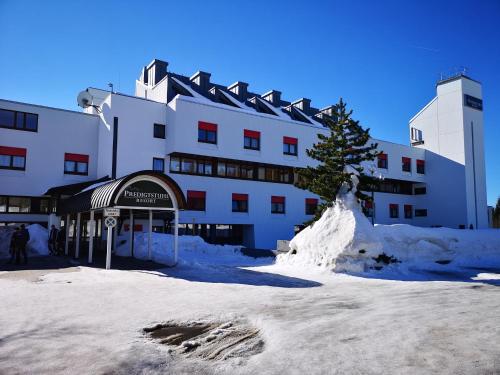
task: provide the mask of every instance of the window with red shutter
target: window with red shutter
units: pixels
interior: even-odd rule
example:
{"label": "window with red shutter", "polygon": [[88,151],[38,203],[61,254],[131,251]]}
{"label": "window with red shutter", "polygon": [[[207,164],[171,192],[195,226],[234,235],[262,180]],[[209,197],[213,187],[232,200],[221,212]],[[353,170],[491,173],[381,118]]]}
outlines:
{"label": "window with red shutter", "polygon": [[25,170],[27,149],[23,148],[13,147],[4,146],[0,146],[0,169]]}
{"label": "window with red shutter", "polygon": [[417,168],[417,173],[421,174],[425,174],[425,161],[423,160],[418,160],[418,158],[416,162]]}
{"label": "window with red shutter", "polygon": [[206,192],[204,191],[194,191],[188,190],[187,193],[187,208],[188,210],[199,211],[205,211],[206,209]]}
{"label": "window with red shutter", "polygon": [[285,197],[283,196],[272,196],[271,199],[271,213],[278,214],[284,214],[285,212]]}
{"label": "window with red shutter", "polygon": [[411,172],[411,158],[406,157],[402,157],[402,171],[407,172]]}
{"label": "window with red shutter", "polygon": [[404,214],[406,219],[411,219],[413,216],[413,209],[412,205],[404,205]]}
{"label": "window with red shutter", "polygon": [[297,156],[298,154],[298,139],[296,138],[284,136],[283,139],[283,154]]}
{"label": "window with red shutter", "polygon": [[388,155],[383,153],[379,153],[377,157],[377,167],[380,168],[384,169],[388,169]]}
{"label": "window with red shutter", "polygon": [[390,218],[399,218],[399,205],[397,204],[390,204],[389,207],[390,214]]}
{"label": "window with red shutter", "polygon": [[84,154],[65,153],[64,164],[64,174],[88,175],[89,156]]}
{"label": "window with red shutter", "polygon": [[205,122],[203,121],[199,121],[198,124],[198,142],[206,143],[217,144],[217,124]]}
{"label": "window with red shutter", "polygon": [[318,205],[318,199],[314,198],[306,198],[305,201],[305,211],[306,215],[314,215],[316,212]]}
{"label": "window with red shutter", "polygon": [[256,150],[260,150],[260,132],[246,129],[244,129],[244,148],[247,149]]}
{"label": "window with red shutter", "polygon": [[232,212],[248,212],[248,194],[243,194],[233,193],[232,196]]}

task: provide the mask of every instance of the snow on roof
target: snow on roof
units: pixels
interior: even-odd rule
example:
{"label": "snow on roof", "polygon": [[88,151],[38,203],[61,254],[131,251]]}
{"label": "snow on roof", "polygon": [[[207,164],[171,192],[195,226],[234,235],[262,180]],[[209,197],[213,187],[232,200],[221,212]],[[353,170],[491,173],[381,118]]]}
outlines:
{"label": "snow on roof", "polygon": [[172,81],[173,80],[182,87],[186,90],[195,98],[199,99],[200,101],[207,102],[207,103],[210,102],[211,104],[211,101],[198,93],[195,91],[189,86],[185,84],[176,78],[172,76],[171,77]]}
{"label": "snow on roof", "polygon": [[291,117],[286,114],[282,111],[282,108],[277,108],[272,105],[265,100],[256,96],[255,95],[255,99],[262,103],[274,113],[278,116],[282,118],[284,118],[288,120],[291,120]]}
{"label": "snow on roof", "polygon": [[315,120],[310,116],[306,115],[303,111],[296,107],[294,107],[295,109],[299,113],[304,117],[309,120],[312,124],[322,128],[324,128],[324,126],[322,124]]}

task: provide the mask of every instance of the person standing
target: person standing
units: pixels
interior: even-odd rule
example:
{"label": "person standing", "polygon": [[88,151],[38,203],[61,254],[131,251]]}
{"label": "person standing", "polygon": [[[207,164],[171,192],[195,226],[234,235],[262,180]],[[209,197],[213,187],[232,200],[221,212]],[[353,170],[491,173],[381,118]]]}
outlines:
{"label": "person standing", "polygon": [[28,230],[26,229],[24,224],[22,224],[19,232],[17,236],[16,235],[17,242],[17,246],[16,263],[19,264],[20,262],[20,258],[21,254],[23,256],[24,264],[27,264],[27,250],[26,248],[28,243],[30,239],[30,236]]}
{"label": "person standing", "polygon": [[57,255],[57,243],[58,229],[54,226],[56,225],[51,225],[51,228],[49,234],[48,243],[49,253],[52,255]]}
{"label": "person standing", "polygon": [[11,256],[9,262],[8,260],[8,264],[13,264],[16,257],[17,251],[17,235],[19,231],[19,227],[16,227],[14,232],[13,232],[11,237],[9,249],[10,255]]}
{"label": "person standing", "polygon": [[56,253],[57,255],[61,255],[64,254],[66,237],[65,230],[62,230],[62,229],[58,231],[56,241]]}

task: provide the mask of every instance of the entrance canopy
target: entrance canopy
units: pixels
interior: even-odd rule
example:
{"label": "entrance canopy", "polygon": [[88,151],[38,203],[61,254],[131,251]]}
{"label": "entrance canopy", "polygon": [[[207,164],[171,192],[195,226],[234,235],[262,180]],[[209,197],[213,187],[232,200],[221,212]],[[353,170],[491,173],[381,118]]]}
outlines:
{"label": "entrance canopy", "polygon": [[99,182],[87,187],[78,193],[60,201],[60,206],[58,212],[60,215],[86,212],[110,207],[136,209],[153,210],[175,210],[184,209],[186,205],[185,197],[180,188],[174,180],[162,173],[147,170],[133,173],[118,179],[114,180]]}

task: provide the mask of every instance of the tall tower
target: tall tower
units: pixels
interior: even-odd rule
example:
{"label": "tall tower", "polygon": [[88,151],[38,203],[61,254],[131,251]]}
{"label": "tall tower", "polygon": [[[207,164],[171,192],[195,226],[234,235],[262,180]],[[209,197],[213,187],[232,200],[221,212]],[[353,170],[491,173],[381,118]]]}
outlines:
{"label": "tall tower", "polygon": [[[480,83],[460,73],[459,75],[437,82],[437,96],[430,102],[414,117],[409,121],[411,142],[413,146],[423,148],[463,167],[463,178],[458,181],[449,180],[443,185],[450,189],[460,189],[464,185],[466,202],[464,224],[478,228],[488,228],[484,147],[483,113],[482,90]],[[442,179],[447,179],[446,171],[442,170]]]}

